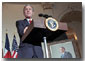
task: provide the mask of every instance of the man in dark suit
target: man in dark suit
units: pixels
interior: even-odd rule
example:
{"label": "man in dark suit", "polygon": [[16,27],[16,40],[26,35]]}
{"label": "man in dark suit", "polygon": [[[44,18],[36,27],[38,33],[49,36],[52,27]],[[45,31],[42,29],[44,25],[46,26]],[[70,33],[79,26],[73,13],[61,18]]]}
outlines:
{"label": "man in dark suit", "polygon": [[72,56],[70,52],[65,51],[65,48],[63,47],[60,48],[61,54],[62,52],[61,58],[72,58]]}
{"label": "man in dark suit", "polygon": [[[22,38],[23,36],[26,32],[29,27],[29,26],[33,20],[32,17],[33,13],[34,15],[34,10],[32,6],[28,4],[29,5],[25,5],[23,11],[25,18],[24,20],[20,20],[16,21],[16,25],[18,33],[20,38],[20,42],[18,54],[18,58],[43,58],[43,54],[41,46],[41,41],[36,41],[33,39],[27,39],[29,38],[29,34],[23,41]],[[29,28],[29,30],[30,30],[30,29]],[[34,36],[33,35],[33,37],[34,37]]]}

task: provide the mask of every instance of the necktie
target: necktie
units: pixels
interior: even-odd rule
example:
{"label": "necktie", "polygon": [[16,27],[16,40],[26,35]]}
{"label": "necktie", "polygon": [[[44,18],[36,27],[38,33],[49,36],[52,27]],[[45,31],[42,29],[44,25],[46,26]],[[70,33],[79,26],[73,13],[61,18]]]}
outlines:
{"label": "necktie", "polygon": [[33,21],[29,20],[29,24],[31,24],[31,22]]}

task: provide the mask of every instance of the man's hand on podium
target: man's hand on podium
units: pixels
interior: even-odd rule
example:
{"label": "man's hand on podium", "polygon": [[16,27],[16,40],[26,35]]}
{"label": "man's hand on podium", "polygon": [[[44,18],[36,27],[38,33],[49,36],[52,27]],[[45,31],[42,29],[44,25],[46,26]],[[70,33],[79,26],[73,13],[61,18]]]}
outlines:
{"label": "man's hand on podium", "polygon": [[23,42],[25,38],[29,35],[33,28],[34,27],[33,22],[29,25],[30,26],[25,27],[24,32],[24,34],[21,39]]}
{"label": "man's hand on podium", "polygon": [[29,26],[25,27],[24,31],[24,35],[25,33],[28,28],[28,27]]}

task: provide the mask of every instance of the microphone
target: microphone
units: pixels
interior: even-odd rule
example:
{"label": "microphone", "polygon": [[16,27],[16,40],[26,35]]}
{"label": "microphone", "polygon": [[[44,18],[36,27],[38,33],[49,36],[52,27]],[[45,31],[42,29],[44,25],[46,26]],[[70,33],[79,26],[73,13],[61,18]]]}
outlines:
{"label": "microphone", "polygon": [[41,17],[48,18],[49,17],[53,17],[50,15],[40,13],[38,16]]}
{"label": "microphone", "polygon": [[41,13],[37,16],[42,17],[43,17],[43,14]]}
{"label": "microphone", "polygon": [[44,14],[43,17],[47,18],[50,17],[46,14]]}

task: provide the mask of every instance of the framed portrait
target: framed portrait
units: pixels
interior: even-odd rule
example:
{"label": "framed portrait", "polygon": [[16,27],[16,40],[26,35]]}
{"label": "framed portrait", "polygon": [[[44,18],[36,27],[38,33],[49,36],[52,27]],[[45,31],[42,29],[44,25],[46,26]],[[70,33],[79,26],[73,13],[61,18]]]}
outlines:
{"label": "framed portrait", "polygon": [[64,47],[63,48],[66,50],[64,51],[70,53],[71,57],[67,56],[69,58],[80,58],[80,56],[77,44],[74,39],[68,39],[70,40],[66,40],[58,41],[56,43],[56,41],[49,43],[48,43],[49,57],[52,58],[63,58],[61,57],[62,55],[62,51],[61,53],[60,48]]}

